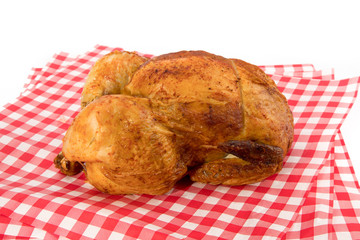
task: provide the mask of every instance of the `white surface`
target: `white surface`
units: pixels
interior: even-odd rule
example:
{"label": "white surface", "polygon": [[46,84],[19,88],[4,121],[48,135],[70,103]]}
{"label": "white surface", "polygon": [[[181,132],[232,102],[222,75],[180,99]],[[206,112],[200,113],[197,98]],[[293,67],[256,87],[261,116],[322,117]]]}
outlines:
{"label": "white surface", "polygon": [[[91,49],[97,44],[121,47],[129,51],[136,50],[145,53],[158,54],[180,50],[204,50],[228,57],[240,58],[255,64],[313,63],[317,69],[335,68],[335,75],[337,79],[360,76],[360,41],[359,26],[360,22],[359,5],[356,1],[246,1],[195,1],[191,0],[173,1],[56,1],[38,1],[0,1],[0,106],[12,101],[18,96],[33,67],[43,67],[55,53],[62,51],[74,54],[79,54]],[[358,138],[360,134],[360,102],[359,97],[341,129],[359,180],[360,178],[360,146]]]}

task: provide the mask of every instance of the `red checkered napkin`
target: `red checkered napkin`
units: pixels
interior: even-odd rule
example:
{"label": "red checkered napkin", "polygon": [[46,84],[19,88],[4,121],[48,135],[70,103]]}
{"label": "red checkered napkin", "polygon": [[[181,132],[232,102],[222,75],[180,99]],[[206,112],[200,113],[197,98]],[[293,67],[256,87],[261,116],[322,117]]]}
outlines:
{"label": "red checkered napkin", "polygon": [[[334,239],[346,236],[346,239],[360,239],[360,218],[358,218],[360,209],[360,200],[359,185],[357,180],[348,154],[340,130],[339,130],[335,137],[331,154],[320,171],[317,178],[313,183],[312,187],[301,209],[297,218],[292,227],[283,238],[290,239],[299,239],[320,237],[327,239]],[[334,73],[332,69],[331,71],[324,71],[333,74],[315,76],[319,79],[334,79]],[[305,73],[297,72],[298,73],[286,73],[293,76],[299,76],[304,77]],[[306,73],[307,77],[310,74]]]}
{"label": "red checkered napkin", "polygon": [[284,76],[302,78],[316,79],[325,80],[333,80],[334,78],[334,69],[317,70],[312,66],[314,65],[306,64],[295,64],[291,65],[276,65],[258,66],[269,75],[272,76],[272,75],[276,75],[284,77]]}
{"label": "red checkered napkin", "polygon": [[83,82],[93,62],[110,49],[99,46],[96,50],[72,59],[71,64],[65,60],[48,68],[52,71],[47,77],[44,70],[40,78],[34,78],[32,87],[17,99],[15,103],[7,105],[0,115],[1,136],[0,143],[0,192],[1,214],[15,221],[41,229],[51,234],[73,238],[117,238],[121,237],[136,238],[210,238],[258,237],[265,236],[276,239],[283,236],[285,230],[292,225],[311,186],[327,157],[331,152],[331,141],[338,127],[351,107],[356,95],[359,78],[355,78],[337,81],[315,81],[311,79],[274,76],[279,83],[279,87],[287,97],[294,112],[296,133],[294,145],[281,173],[260,183],[239,187],[214,186],[182,181],[168,194],[154,197],[145,195],[111,196],[97,192],[93,187],[83,181],[84,176],[64,177],[52,165],[52,160],[61,148],[61,140],[71,120],[80,109],[79,99]]}
{"label": "red checkered napkin", "polygon": [[[335,152],[334,186],[335,184],[334,191],[333,216],[333,228],[338,238],[351,239],[360,239],[360,187],[355,175],[354,169],[353,168],[341,134],[336,136],[335,142]],[[339,145],[336,145],[338,141]]]}
{"label": "red checkered napkin", "polygon": [[311,64],[290,64],[286,65],[260,65],[259,67],[268,74],[274,75],[272,74],[283,76],[291,76],[295,77],[302,76],[304,72],[315,72],[315,67]]}
{"label": "red checkered napkin", "polygon": [[[314,181],[311,189],[301,209],[297,218],[292,227],[283,238],[293,239],[322,237],[326,239],[334,239],[346,236],[346,239],[360,239],[360,220],[359,216],[360,206],[360,202],[359,185],[342,137],[340,129],[336,135],[331,154],[320,171],[316,181]],[[334,79],[334,70],[328,70],[326,71],[314,71],[311,78],[323,79]],[[305,77],[311,76],[311,72],[299,72],[288,72],[287,75]],[[315,72],[327,73],[327,75],[319,75]]]}
{"label": "red checkered napkin", "polygon": [[65,238],[51,234],[43,230],[39,229],[33,227],[13,220],[7,217],[0,215],[0,239],[7,239],[11,240],[16,239],[43,239],[50,240],[61,239],[65,240],[67,238]]}
{"label": "red checkered napkin", "polygon": [[334,140],[331,154],[318,174],[317,179],[314,183],[296,220],[291,229],[286,234],[284,238],[289,239],[319,238],[328,239],[360,239],[360,197],[359,186],[348,154],[340,130]]}

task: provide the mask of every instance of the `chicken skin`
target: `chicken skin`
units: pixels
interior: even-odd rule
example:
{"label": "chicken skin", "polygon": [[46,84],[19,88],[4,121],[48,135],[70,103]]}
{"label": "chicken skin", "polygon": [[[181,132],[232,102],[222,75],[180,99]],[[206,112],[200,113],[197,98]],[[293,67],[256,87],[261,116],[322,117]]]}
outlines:
{"label": "chicken skin", "polygon": [[[139,66],[148,60],[147,58],[141,56],[134,52],[121,51],[115,51],[106,55],[97,61],[91,69],[86,80],[81,96],[81,108],[85,108],[92,101],[104,95],[115,94],[121,94],[125,86],[128,83]],[[61,151],[54,160],[55,165],[62,173],[70,176],[78,173],[82,170],[84,165],[80,162],[74,161],[70,161],[64,157],[64,155]]]}
{"label": "chicken skin", "polygon": [[143,193],[154,194],[163,194],[169,191],[173,186],[186,172],[186,166],[182,161],[176,147],[176,135],[167,129],[155,119],[149,99],[139,98],[123,95],[109,95],[100,98],[91,103],[79,113],[74,122],[68,130],[64,140],[63,151],[66,158],[72,161],[85,162],[86,176],[90,183],[100,190],[112,194],[139,194]]}
{"label": "chicken skin", "polygon": [[[125,93],[135,96],[157,100],[167,106],[155,111],[159,116],[160,121],[169,129],[186,140],[185,149],[193,149],[182,154],[184,156],[190,154],[192,159],[190,165],[195,167],[189,171],[191,180],[215,184],[237,185],[259,181],[279,171],[282,166],[282,160],[291,145],[293,137],[293,118],[285,98],[278,90],[274,82],[262,71],[258,67],[237,59],[228,59],[201,51],[185,51],[159,56],[145,63],[135,74],[125,89]],[[235,159],[218,158],[221,153],[232,153]],[[170,112],[174,107],[176,110]]]}
{"label": "chicken skin", "polygon": [[87,79],[82,92],[81,100],[81,104],[82,108],[95,99],[104,95],[117,94],[121,94],[124,88],[130,80],[135,72],[139,67],[142,64],[148,59],[133,52],[125,52],[115,51],[99,59],[92,68],[88,75]]}
{"label": "chicken skin", "polygon": [[[229,59],[202,51],[183,51],[162,55],[148,60],[135,57],[119,59],[123,68],[109,67],[116,70],[110,74],[122,76],[120,82],[114,81],[110,84],[96,84],[99,78],[90,76],[104,76],[109,72],[108,67],[102,67],[109,61],[99,60],[92,69],[84,88],[82,102],[83,109],[75,119],[64,137],[62,153],[54,161],[63,173],[74,173],[70,167],[76,163],[75,169],[84,169],[88,181],[100,191],[112,194],[163,194],[171,190],[178,180],[188,174],[191,180],[211,184],[240,185],[258,182],[280,171],[293,139],[293,117],[285,97],[280,93],[272,79],[256,66],[237,59]],[[131,69],[127,74],[125,69]]]}

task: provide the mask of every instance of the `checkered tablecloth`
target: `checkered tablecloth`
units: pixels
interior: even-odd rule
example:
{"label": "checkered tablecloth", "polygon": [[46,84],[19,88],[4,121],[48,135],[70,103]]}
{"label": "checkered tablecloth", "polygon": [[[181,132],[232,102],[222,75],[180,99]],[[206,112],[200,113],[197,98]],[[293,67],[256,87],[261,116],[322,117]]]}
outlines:
{"label": "checkered tablecloth", "polygon": [[294,143],[286,159],[281,172],[259,183],[239,187],[217,186],[191,182],[186,178],[178,183],[172,191],[162,196],[136,195],[111,196],[99,192],[86,182],[83,174],[71,177],[62,175],[53,165],[53,159],[61,149],[63,137],[72,120],[80,110],[80,96],[85,79],[92,65],[102,56],[115,49],[98,45],[92,50],[77,57],[65,53],[56,54],[45,68],[35,68],[20,96],[13,102],[6,105],[0,112],[0,239],[26,239],[30,238],[49,239],[192,239],[227,239],[240,238],[295,239],[308,237],[339,238],[360,238],[360,198],[359,187],[339,129],[356,98],[360,77],[334,81],[334,70],[317,70],[310,64],[261,66],[276,82],[279,88],[287,98],[294,115],[295,125]]}

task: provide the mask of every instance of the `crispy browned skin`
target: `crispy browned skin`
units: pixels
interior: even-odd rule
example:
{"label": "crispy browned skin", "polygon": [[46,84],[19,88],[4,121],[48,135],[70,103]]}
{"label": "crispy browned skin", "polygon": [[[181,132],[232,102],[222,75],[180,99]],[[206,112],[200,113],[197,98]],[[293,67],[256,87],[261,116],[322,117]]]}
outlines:
{"label": "crispy browned skin", "polygon": [[85,84],[82,93],[81,104],[83,108],[89,103],[100,96],[114,94],[118,94],[122,93],[123,89],[133,76],[134,72],[138,69],[140,65],[147,61],[147,59],[133,52],[119,51],[115,51],[106,55],[96,62],[89,73]]}
{"label": "crispy browned skin", "polygon": [[281,170],[283,159],[283,152],[282,148],[246,140],[244,141],[231,141],[225,142],[219,145],[220,149],[237,157],[237,158],[220,159],[207,163],[205,163],[193,169],[190,173],[193,181],[206,182],[213,184],[238,185],[254,183],[260,181],[269,176]]}
{"label": "crispy browned skin", "polygon": [[94,101],[81,111],[65,135],[63,149],[64,156],[71,161],[81,161],[86,163],[86,174],[88,181],[101,191],[113,194],[163,194],[169,191],[178,180],[185,174],[187,169],[176,150],[176,135],[165,128],[155,120],[148,99],[121,95],[102,96]]}
{"label": "crispy browned skin", "polygon": [[223,151],[234,155],[249,162],[253,163],[264,162],[266,163],[273,162],[277,163],[281,161],[283,157],[283,152],[282,148],[265,144],[259,143],[253,141],[247,140],[241,141],[230,141],[222,143],[217,147]]}
{"label": "crispy browned skin", "polygon": [[240,80],[242,95],[242,106],[244,121],[244,126],[240,134],[236,139],[247,139],[274,146],[277,146],[283,149],[284,155],[288,152],[293,140],[293,116],[286,99],[277,88],[273,80],[264,73],[261,69],[256,66],[252,65],[240,60],[233,59],[236,71]]}
{"label": "crispy browned skin", "polygon": [[56,157],[54,160],[54,164],[56,168],[60,169],[60,170],[62,173],[67,175],[70,176],[77,174],[83,170],[83,167],[80,162],[78,162],[68,161],[64,156],[62,152],[60,152]]}
{"label": "crispy browned skin", "polygon": [[[82,110],[66,134],[64,141],[63,151],[66,158],[73,162],[85,162],[87,179],[99,190],[113,194],[129,194],[133,193],[162,194],[170,190],[179,179],[187,173],[193,181],[197,181],[214,184],[240,185],[260,181],[280,171],[282,167],[282,162],[292,142],[293,136],[293,118],[285,97],[280,93],[275,84],[262,70],[255,66],[240,60],[228,59],[202,51],[184,51],[156,57],[143,63],[138,62],[131,78],[127,78],[118,86],[110,88],[121,90],[112,92],[104,91],[102,84],[93,84],[97,78],[89,75],[90,83],[84,88],[84,92],[88,92],[91,100],[99,98]],[[99,61],[99,65],[91,71],[107,71],[102,66],[108,63]],[[121,93],[129,96],[120,95],[99,96],[114,93]],[[233,154],[233,157],[225,158],[227,154]],[[83,98],[84,106],[89,102]]]}
{"label": "crispy browned skin", "polygon": [[[189,172],[191,180],[219,184],[225,184],[236,185],[259,181],[278,172],[282,166],[282,160],[291,145],[293,137],[293,117],[285,98],[278,90],[273,80],[266,75],[260,68],[240,60],[228,59],[201,51],[190,52],[185,51],[159,56],[141,66],[125,89],[126,93],[135,96],[159,100],[163,106],[154,106],[155,113],[164,125],[183,139],[183,148],[187,150],[181,155],[191,159],[191,165],[205,164]],[[282,151],[279,159],[279,152],[267,151],[267,155],[274,160],[271,164],[263,165],[264,161],[257,162],[261,157],[256,157],[256,151],[248,144],[243,146],[243,151],[252,152],[253,160],[245,158],[252,163],[244,167],[241,161],[223,159],[221,153],[233,153],[229,149],[225,149],[222,144],[231,140],[237,140],[243,143],[249,140],[254,143],[258,143],[269,148],[273,146]],[[212,180],[211,176],[220,176],[216,174],[204,176],[203,167],[217,171],[223,172],[227,169],[227,177],[220,181],[218,177]]]}
{"label": "crispy browned skin", "polygon": [[[91,69],[86,80],[82,93],[81,102],[81,107],[84,108],[92,101],[104,95],[117,94],[121,94],[125,85],[129,82],[135,71],[148,59],[141,56],[134,52],[119,51],[115,51],[106,55],[97,61]],[[54,161],[55,166],[60,169],[62,173],[70,176],[81,172],[83,166],[78,162],[72,162],[65,158],[62,153],[59,153]]]}
{"label": "crispy browned skin", "polygon": [[241,94],[239,82],[231,61],[225,58],[202,51],[183,51],[177,53],[167,54],[154,58],[142,65],[125,88],[125,93],[138,97],[143,97],[155,100],[160,103],[153,107],[158,119],[168,128],[180,137],[184,149],[183,156],[190,159],[191,165],[195,165],[207,161],[214,160],[225,155],[216,147],[220,143],[237,137],[243,126],[243,115],[241,111]]}

